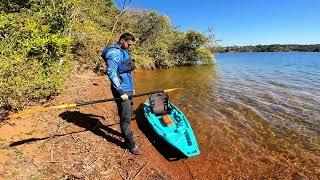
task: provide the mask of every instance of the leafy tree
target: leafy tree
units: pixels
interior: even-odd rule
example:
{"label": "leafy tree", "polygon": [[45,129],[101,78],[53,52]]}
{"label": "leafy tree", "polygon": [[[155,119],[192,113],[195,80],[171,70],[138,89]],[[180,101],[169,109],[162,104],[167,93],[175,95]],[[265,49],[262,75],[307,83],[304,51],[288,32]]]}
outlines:
{"label": "leafy tree", "polygon": [[0,14],[0,45],[1,49],[0,56],[0,82],[1,86],[0,93],[0,107],[11,107],[15,108],[23,106],[25,102],[50,96],[59,92],[64,88],[64,79],[71,69],[71,57],[69,53],[71,49],[72,39],[64,34],[70,20],[68,12],[72,11],[72,4],[62,3],[59,0],[51,1],[30,0],[23,3],[19,1],[4,1],[2,5],[4,5]]}
{"label": "leafy tree", "polygon": [[98,60],[103,47],[115,43],[118,39],[119,35],[125,32],[131,32],[137,39],[136,43],[131,52],[141,68],[164,68],[194,64],[213,63],[212,46],[210,42],[213,37],[196,31],[181,32],[171,24],[169,17],[161,15],[155,11],[135,10],[128,10],[126,6],[121,10],[116,8],[112,0],[22,0],[1,0],[0,5],[0,85],[0,107],[22,108],[26,102],[47,98],[60,92],[64,89],[65,78],[72,72],[74,65],[79,69],[87,68],[99,70],[103,69],[103,62]]}
{"label": "leafy tree", "polygon": [[172,50],[172,52],[171,52],[177,60],[176,64],[179,66],[182,65],[190,65],[200,63],[200,62],[205,63],[211,63],[213,62],[213,58],[212,53],[209,49],[205,48],[204,47],[207,42],[208,44],[208,38],[201,33],[192,30],[187,32],[182,36],[184,37],[180,39]]}

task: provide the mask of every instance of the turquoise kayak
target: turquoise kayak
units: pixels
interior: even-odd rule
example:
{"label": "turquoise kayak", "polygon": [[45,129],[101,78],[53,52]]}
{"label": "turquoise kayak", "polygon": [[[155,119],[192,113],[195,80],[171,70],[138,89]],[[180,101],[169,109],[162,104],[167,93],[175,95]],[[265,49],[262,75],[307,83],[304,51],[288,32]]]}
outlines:
{"label": "turquoise kayak", "polygon": [[182,152],[186,157],[192,157],[200,154],[200,152],[195,136],[191,127],[187,119],[183,113],[175,106],[171,103],[167,104],[171,110],[165,117],[161,115],[155,115],[152,111],[149,100],[147,100],[143,106],[144,113],[148,121],[155,132],[159,136],[165,141],[175,148]]}

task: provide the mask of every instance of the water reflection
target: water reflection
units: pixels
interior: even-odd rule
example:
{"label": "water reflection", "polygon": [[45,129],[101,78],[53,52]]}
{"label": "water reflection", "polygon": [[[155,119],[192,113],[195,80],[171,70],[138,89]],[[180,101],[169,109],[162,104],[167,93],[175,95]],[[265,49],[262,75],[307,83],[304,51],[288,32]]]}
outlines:
{"label": "water reflection", "polygon": [[[197,106],[203,108],[207,108],[199,106],[203,103],[198,99],[202,99],[206,101],[212,101],[213,96],[212,95],[215,89],[216,74],[215,65],[203,65],[205,66],[189,67],[185,67],[173,69],[169,69],[153,71],[152,70],[139,72],[135,72],[135,86],[137,92],[142,92],[155,89],[167,89],[171,88],[180,87],[185,88],[182,90],[178,90],[169,94],[170,98],[178,105],[187,106]],[[146,99],[145,98],[139,99],[143,101]]]}

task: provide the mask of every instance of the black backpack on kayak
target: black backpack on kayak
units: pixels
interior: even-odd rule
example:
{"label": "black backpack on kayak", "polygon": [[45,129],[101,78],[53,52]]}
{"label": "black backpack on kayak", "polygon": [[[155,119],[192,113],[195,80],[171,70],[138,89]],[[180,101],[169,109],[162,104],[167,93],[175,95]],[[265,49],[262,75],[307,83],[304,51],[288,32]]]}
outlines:
{"label": "black backpack on kayak", "polygon": [[163,115],[165,115],[171,112],[169,100],[169,98],[167,94],[163,92],[164,93],[157,93],[149,95],[149,100],[152,112],[156,115],[158,116]]}

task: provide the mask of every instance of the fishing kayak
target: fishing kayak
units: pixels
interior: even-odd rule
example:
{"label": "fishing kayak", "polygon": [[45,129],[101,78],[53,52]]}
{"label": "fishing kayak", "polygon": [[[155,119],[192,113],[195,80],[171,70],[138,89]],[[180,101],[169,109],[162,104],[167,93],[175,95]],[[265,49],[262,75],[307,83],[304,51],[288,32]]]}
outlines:
{"label": "fishing kayak", "polygon": [[194,134],[189,122],[183,113],[175,106],[171,103],[168,103],[168,107],[171,111],[167,114],[163,115],[157,115],[154,113],[149,99],[143,104],[144,113],[148,121],[155,132],[159,136],[165,141],[175,148],[182,152],[186,157],[191,157],[201,154]]}

